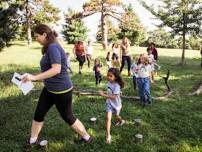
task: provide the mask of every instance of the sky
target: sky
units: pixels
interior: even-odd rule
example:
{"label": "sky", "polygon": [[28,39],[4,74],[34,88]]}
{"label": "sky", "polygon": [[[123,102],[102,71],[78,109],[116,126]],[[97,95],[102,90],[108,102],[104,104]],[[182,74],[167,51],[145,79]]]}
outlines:
{"label": "sky", "polygon": [[[156,26],[154,25],[159,23],[150,12],[149,12],[138,3],[137,0],[123,0],[124,5],[125,4],[127,4],[131,3],[134,9],[134,10],[139,17],[141,22],[148,31],[156,28]],[[56,7],[57,7],[62,11],[67,11],[67,8],[71,8],[80,11],[82,11],[82,5],[86,2],[88,2],[88,0],[49,0],[51,4],[52,4]],[[88,18],[83,19],[83,20],[88,29],[90,30],[88,35],[90,36],[88,37],[95,37],[97,31],[97,27],[99,23],[99,20],[100,18],[98,14],[87,17]],[[61,30],[61,26],[57,29],[55,30],[60,31]],[[148,0],[145,1],[149,4],[152,2]],[[155,0],[152,1],[154,3],[157,1]],[[65,21],[61,21],[61,25],[63,22]]]}

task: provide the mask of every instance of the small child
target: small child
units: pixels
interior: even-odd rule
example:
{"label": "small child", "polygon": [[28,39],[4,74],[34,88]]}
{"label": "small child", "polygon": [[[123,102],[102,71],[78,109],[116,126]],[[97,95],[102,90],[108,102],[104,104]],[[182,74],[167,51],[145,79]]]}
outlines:
{"label": "small child", "polygon": [[66,53],[67,63],[67,69],[71,72],[69,73],[73,74],[73,72],[71,68],[71,61],[69,52]]}
{"label": "small child", "polygon": [[136,82],[138,77],[138,73],[136,72],[138,72],[137,67],[137,61],[134,61],[132,65],[131,66],[133,77],[133,82],[134,90],[136,90]]}
{"label": "small child", "polygon": [[141,54],[139,59],[137,68],[138,72],[137,84],[138,86],[139,93],[140,99],[143,103],[144,106],[150,105],[152,102],[152,100],[150,94],[150,82],[152,81],[151,78],[151,65],[150,67],[148,56],[145,54]]}
{"label": "small child", "polygon": [[106,95],[103,91],[99,91],[99,94],[104,97],[106,98],[106,143],[109,144],[111,143],[111,133],[110,135],[111,122],[112,114],[115,114],[116,120],[116,125],[122,126],[125,122],[126,121],[122,119],[120,115],[119,116],[122,106],[120,95],[121,89],[122,88],[124,87],[124,83],[120,75],[120,73],[118,69],[114,68],[111,68],[108,70],[107,77],[108,82],[107,87],[107,93]]}
{"label": "small child", "polygon": [[95,74],[96,84],[96,85],[100,84],[101,80],[102,82],[101,69],[102,65],[100,64],[100,60],[101,59],[97,58],[96,57],[93,70]]}
{"label": "small child", "polygon": [[106,63],[109,69],[110,68],[112,67],[111,61],[110,52],[108,52],[106,58]]}
{"label": "small child", "polygon": [[154,81],[154,69],[155,71],[154,66],[155,61],[156,62],[154,58],[154,55],[152,53],[152,49],[149,49],[148,52],[148,59],[149,63],[151,66],[151,78],[153,83]]}

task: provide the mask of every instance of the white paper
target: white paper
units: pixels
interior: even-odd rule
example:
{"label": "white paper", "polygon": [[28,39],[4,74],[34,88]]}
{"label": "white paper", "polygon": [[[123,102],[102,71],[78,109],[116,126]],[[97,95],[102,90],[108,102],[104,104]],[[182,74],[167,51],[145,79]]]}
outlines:
{"label": "white paper", "polygon": [[32,82],[31,81],[23,83],[20,79],[25,75],[21,75],[15,72],[11,81],[18,86],[18,88],[22,91],[24,95],[28,94],[33,88],[34,86]]}

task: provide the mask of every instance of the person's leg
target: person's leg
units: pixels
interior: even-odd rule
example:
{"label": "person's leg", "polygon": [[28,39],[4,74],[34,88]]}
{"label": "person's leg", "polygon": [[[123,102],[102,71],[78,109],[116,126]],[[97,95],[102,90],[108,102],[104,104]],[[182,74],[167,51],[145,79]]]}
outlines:
{"label": "person's leg", "polygon": [[133,82],[134,90],[136,90],[136,76],[133,76]]}
{"label": "person's leg", "polygon": [[121,73],[125,64],[126,57],[124,56],[122,56],[122,61],[120,71]]}
{"label": "person's leg", "polygon": [[128,76],[132,75],[131,74],[130,70],[131,68],[131,57],[129,56],[127,56],[127,60],[128,70]]}
{"label": "person's leg", "polygon": [[88,55],[87,56],[88,68],[90,68],[90,63],[91,57],[92,56]]}
{"label": "person's leg", "polygon": [[97,73],[95,76],[96,81],[96,85],[98,85],[99,81],[99,78]]}
{"label": "person's leg", "polygon": [[30,143],[34,143],[37,139],[40,132],[42,128],[44,119],[45,116],[48,111],[53,105],[54,104],[52,100],[51,94],[44,88],[42,91],[40,96],[39,99],[35,112],[34,119],[32,123],[31,132]]}
{"label": "person's leg", "polygon": [[107,112],[106,115],[106,141],[109,145],[111,142],[111,136],[110,132],[111,124],[112,112]]}
{"label": "person's leg", "polygon": [[90,137],[82,123],[81,124],[80,120],[75,118],[72,111],[72,91],[69,92],[64,94],[55,95],[55,100],[57,100],[58,101],[54,103],[56,103],[56,107],[64,121],[68,123],[74,131],[80,135],[81,137],[87,141],[91,138]]}
{"label": "person's leg", "polygon": [[144,89],[145,87],[145,91],[143,92],[145,92],[146,102],[147,104],[151,104],[152,102],[151,96],[150,93],[150,82],[149,78],[146,78],[145,81],[144,87],[145,85]]}
{"label": "person's leg", "polygon": [[101,73],[99,76],[99,83],[101,83],[102,79]]}
{"label": "person's leg", "polygon": [[143,81],[143,78],[138,78],[137,80],[138,90],[141,102],[145,103],[143,102],[145,102],[144,95]]}

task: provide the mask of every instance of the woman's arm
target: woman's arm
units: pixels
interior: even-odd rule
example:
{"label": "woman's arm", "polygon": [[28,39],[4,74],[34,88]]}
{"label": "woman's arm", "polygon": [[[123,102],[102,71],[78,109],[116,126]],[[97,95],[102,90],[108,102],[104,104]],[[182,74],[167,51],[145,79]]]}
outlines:
{"label": "woman's arm", "polygon": [[40,73],[36,75],[33,75],[29,74],[25,75],[22,79],[22,82],[33,81],[37,81],[42,80],[53,77],[54,76],[60,73],[61,71],[61,65],[59,64],[54,64],[50,65],[52,66],[50,69],[44,72]]}

